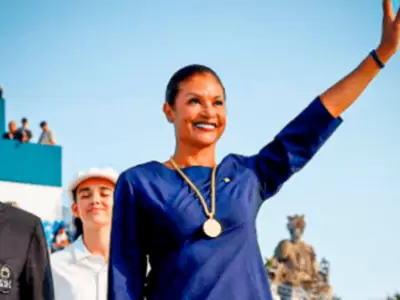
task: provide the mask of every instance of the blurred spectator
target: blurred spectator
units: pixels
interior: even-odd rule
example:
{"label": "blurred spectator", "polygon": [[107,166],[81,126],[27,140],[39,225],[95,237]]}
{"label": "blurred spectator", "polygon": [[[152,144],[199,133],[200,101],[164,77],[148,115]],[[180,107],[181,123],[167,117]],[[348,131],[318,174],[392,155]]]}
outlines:
{"label": "blurred spectator", "polygon": [[52,247],[52,252],[54,252],[63,249],[69,245],[70,243],[68,234],[65,227],[63,226],[59,228],[53,240]]}
{"label": "blurred spectator", "polygon": [[28,120],[26,118],[22,118],[21,122],[21,126],[18,130],[18,132],[21,136],[21,141],[24,142],[29,142],[32,138],[32,133],[29,128],[28,129],[29,124]]}
{"label": "blurred spectator", "polygon": [[27,133],[28,132],[24,131],[21,133],[20,140],[22,143],[27,143],[29,142],[29,138]]}
{"label": "blurred spectator", "polygon": [[56,220],[52,222],[46,220],[42,220],[43,227],[45,232],[47,244],[48,244],[51,249],[52,247],[52,245],[55,240],[55,236],[56,236],[60,228],[65,227],[68,235],[69,237],[68,226],[64,221]]}
{"label": "blurred spectator", "polygon": [[8,125],[8,129],[9,131],[3,134],[3,139],[14,140],[21,140],[21,135],[18,133],[17,126],[15,121],[10,121]]}
{"label": "blurred spectator", "polygon": [[50,145],[55,145],[56,141],[55,139],[55,135],[52,130],[49,129],[46,121],[42,121],[40,124],[40,126],[42,130],[42,132],[39,139],[39,144]]}

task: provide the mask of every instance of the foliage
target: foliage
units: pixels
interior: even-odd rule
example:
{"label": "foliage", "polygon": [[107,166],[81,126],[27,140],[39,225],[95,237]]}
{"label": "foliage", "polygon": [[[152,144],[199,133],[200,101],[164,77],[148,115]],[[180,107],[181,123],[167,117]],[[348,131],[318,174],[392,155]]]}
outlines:
{"label": "foliage", "polygon": [[397,293],[394,295],[386,298],[386,300],[400,300],[400,294],[398,293]]}

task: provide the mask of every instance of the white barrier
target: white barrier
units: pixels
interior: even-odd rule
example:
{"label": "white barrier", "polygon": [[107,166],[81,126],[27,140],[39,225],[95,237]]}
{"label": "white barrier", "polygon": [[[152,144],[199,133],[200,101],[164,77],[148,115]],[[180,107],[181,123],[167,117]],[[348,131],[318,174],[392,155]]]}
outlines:
{"label": "white barrier", "polygon": [[43,220],[49,221],[53,222],[62,218],[62,193],[63,191],[61,187],[54,187],[37,185],[0,181],[0,201],[14,203],[19,207],[38,216]]}

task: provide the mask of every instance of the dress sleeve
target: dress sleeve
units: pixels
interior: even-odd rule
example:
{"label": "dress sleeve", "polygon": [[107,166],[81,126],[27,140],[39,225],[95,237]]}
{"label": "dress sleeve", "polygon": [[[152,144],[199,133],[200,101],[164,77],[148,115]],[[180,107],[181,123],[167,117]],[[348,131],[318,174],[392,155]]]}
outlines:
{"label": "dress sleeve", "polygon": [[335,118],[330,114],[322,103],[319,96],[294,119],[268,144],[264,147],[255,155],[243,158],[242,163],[255,172],[260,183],[260,192],[262,200],[266,200],[275,194],[290,177],[306,165],[342,122],[341,117]]}
{"label": "dress sleeve", "polygon": [[141,237],[139,225],[139,215],[137,211],[137,199],[135,199],[134,191],[125,171],[120,176],[116,185],[114,196],[114,201],[112,227],[111,233],[109,266],[108,277],[108,300],[142,300],[144,297],[144,287],[147,263],[146,257]]}

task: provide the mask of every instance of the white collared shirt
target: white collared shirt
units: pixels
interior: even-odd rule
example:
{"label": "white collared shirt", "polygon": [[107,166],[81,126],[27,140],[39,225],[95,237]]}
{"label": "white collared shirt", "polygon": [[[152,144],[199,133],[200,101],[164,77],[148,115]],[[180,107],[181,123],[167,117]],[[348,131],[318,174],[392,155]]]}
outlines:
{"label": "white collared shirt", "polygon": [[108,266],[103,257],[99,256],[93,255],[88,251],[83,242],[82,237],[79,237],[76,241],[61,251],[56,252],[51,255],[51,263],[54,282],[55,300],[107,300],[107,280]]}

